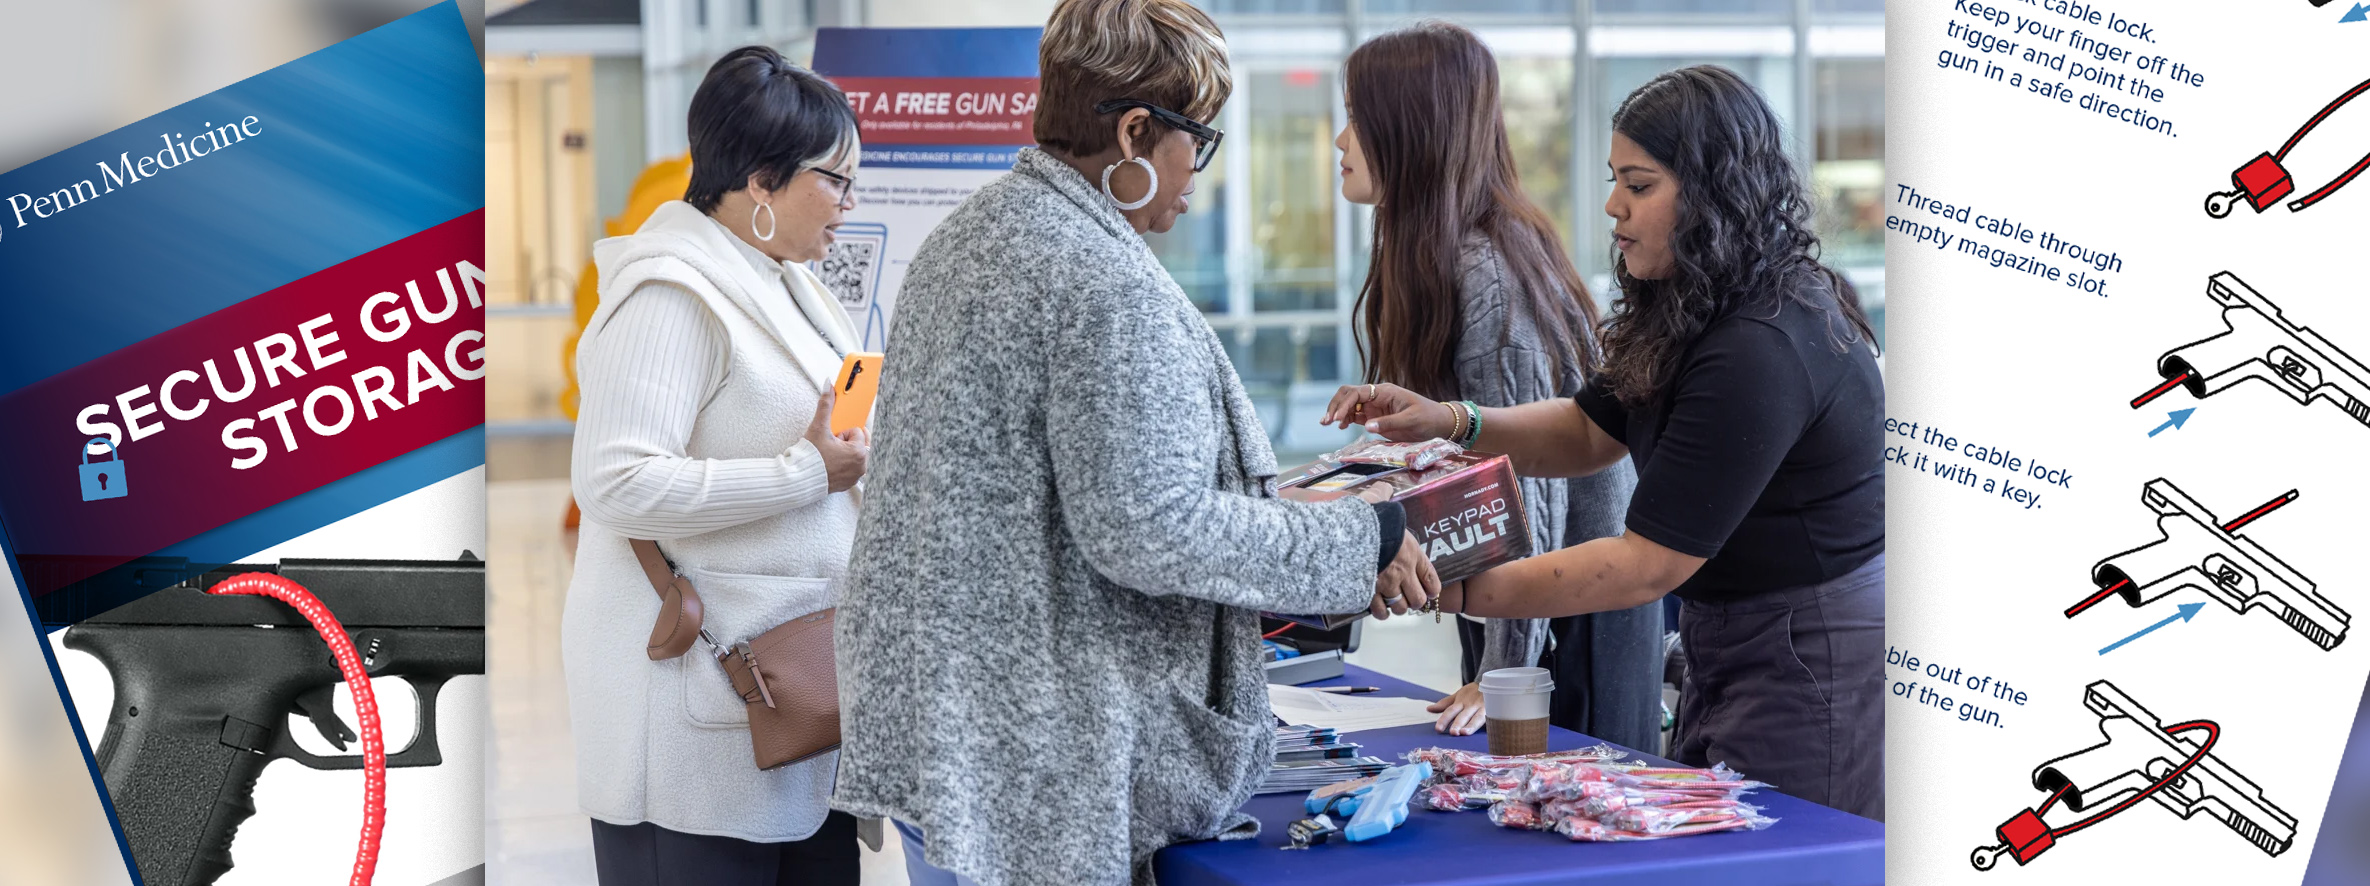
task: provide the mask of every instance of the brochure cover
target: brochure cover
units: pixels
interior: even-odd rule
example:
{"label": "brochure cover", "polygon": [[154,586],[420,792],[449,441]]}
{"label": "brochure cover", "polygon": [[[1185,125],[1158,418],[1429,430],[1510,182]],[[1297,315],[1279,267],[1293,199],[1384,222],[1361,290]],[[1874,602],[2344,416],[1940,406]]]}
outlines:
{"label": "brochure cover", "polygon": [[483,865],[479,731],[483,667],[485,278],[482,69],[456,3],[440,4],[0,175],[0,458],[10,465],[0,498],[9,570],[77,733],[120,844],[145,884],[333,882],[367,866],[381,884],[430,884]]}

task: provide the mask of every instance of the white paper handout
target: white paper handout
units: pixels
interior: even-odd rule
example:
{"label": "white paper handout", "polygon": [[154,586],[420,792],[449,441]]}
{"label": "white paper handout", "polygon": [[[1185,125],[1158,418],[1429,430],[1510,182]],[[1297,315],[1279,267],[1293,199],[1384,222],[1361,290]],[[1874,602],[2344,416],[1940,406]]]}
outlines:
{"label": "white paper handout", "polygon": [[1294,686],[1270,685],[1271,708],[1275,714],[1289,724],[1328,727],[1343,731],[1350,731],[1385,728],[1436,722],[1438,715],[1427,711],[1428,703],[1420,699],[1350,695],[1320,692]]}

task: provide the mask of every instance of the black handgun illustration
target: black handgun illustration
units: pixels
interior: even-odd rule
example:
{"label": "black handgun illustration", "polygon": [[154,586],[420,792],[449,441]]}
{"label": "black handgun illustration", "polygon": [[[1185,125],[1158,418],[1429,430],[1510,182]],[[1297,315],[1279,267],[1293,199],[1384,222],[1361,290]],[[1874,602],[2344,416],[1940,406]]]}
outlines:
{"label": "black handgun illustration", "polygon": [[151,886],[204,886],[232,868],[231,849],[237,826],[256,811],[251,795],[258,777],[272,760],[285,757],[319,770],[361,770],[361,755],[319,756],[303,750],[285,727],[292,712],[302,714],[341,751],[357,736],[331,707],[340,672],[322,639],[295,609],[269,598],[208,595],[203,589],[235,574],[272,571],[306,587],[344,624],[370,675],[403,677],[418,695],[417,729],[409,746],[387,755],[388,768],[440,765],[435,716],[438,692],[453,675],[484,673],[484,563],[466,556],[455,561],[287,560],[275,566],[230,565],[98,615],[66,630],[64,645],[96,656],[110,672],[115,694],[97,760],[143,881]]}

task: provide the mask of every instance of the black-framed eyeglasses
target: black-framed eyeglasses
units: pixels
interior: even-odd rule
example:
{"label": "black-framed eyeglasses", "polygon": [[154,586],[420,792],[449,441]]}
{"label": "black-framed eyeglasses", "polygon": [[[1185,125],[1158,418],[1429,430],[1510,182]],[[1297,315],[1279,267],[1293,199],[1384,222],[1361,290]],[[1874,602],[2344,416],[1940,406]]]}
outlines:
{"label": "black-framed eyeglasses", "polygon": [[1213,157],[1224,135],[1222,131],[1180,114],[1144,101],[1129,99],[1115,99],[1098,103],[1093,110],[1100,115],[1136,108],[1142,108],[1164,123],[1187,133],[1197,141],[1193,168],[1195,172],[1203,171]]}
{"label": "black-framed eyeglasses", "polygon": [[848,202],[856,181],[854,177],[840,174],[817,166],[811,166],[807,168],[836,184],[838,189],[837,202],[844,205]]}

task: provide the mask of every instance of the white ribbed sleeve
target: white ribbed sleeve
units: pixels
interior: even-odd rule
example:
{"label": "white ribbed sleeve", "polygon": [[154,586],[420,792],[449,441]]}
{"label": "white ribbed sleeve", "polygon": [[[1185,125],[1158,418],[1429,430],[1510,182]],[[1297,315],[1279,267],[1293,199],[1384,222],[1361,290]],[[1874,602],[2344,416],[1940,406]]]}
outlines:
{"label": "white ribbed sleeve", "polygon": [[829,494],[828,476],[817,449],[803,438],[773,458],[693,459],[686,451],[701,409],[719,388],[727,371],[730,343],[725,327],[689,289],[661,280],[642,283],[614,312],[579,360],[581,399],[572,452],[572,489],[586,517],[632,538],[673,539],[718,530],[822,502]]}

